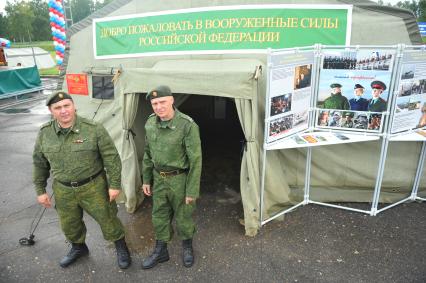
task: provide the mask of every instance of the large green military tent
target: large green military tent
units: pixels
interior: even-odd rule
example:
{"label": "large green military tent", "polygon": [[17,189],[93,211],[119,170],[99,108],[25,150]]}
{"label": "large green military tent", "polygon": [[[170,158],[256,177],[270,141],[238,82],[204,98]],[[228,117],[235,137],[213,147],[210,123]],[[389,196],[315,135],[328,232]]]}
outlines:
{"label": "large green military tent", "polygon": [[[235,131],[243,131],[245,143],[241,161],[240,188],[244,212],[246,235],[255,235],[259,227],[259,199],[266,85],[266,54],[251,54],[247,52],[227,54],[191,54],[139,56],[95,59],[93,48],[93,20],[106,17],[113,17],[162,11],[214,6],[245,5],[261,5],[263,1],[249,0],[222,0],[212,1],[202,0],[190,1],[116,0],[68,30],[69,43],[64,64],[65,74],[88,74],[88,95],[74,95],[79,114],[104,124],[115,142],[123,163],[122,177],[126,208],[133,213],[143,199],[139,189],[141,185],[140,168],[144,143],[144,124],[148,115],[152,112],[143,95],[152,88],[160,84],[168,84],[176,95],[178,108],[189,97],[209,97],[199,103],[186,104],[186,108],[193,108],[192,113],[205,112],[206,108],[202,104],[210,104],[212,111],[220,111],[219,105],[224,98],[237,110]],[[312,162],[311,192],[314,199],[322,201],[369,202],[373,191],[380,150],[380,142],[368,142],[324,147],[314,150]],[[377,5],[371,1],[308,0],[298,1],[274,0],[267,4],[289,4],[308,5],[319,4],[352,5],[350,45],[361,45],[420,44],[421,40],[414,16],[410,11]],[[265,215],[271,215],[283,207],[300,200],[304,181],[306,150],[274,150],[268,153],[265,192]],[[393,202],[409,194],[412,186],[421,144],[400,142],[390,146],[382,189],[381,202]],[[232,138],[225,135],[221,137],[224,141]],[[68,88],[65,80],[62,88]],[[215,112],[212,116],[222,116]],[[115,84],[110,83],[112,77]]]}

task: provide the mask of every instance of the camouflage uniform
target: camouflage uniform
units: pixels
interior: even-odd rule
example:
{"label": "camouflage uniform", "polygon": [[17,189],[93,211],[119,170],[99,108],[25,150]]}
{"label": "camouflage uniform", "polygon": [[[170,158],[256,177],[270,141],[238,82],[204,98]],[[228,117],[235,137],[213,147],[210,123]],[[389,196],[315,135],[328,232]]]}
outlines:
{"label": "camouflage uniform", "polygon": [[[107,171],[110,183],[109,187],[116,189],[121,189],[121,163],[120,158],[112,140],[103,126],[77,116],[72,128],[67,132],[60,128],[55,120],[42,125],[38,134],[33,154],[33,181],[35,185],[37,195],[41,195],[46,192],[45,188],[51,171],[53,176],[53,190],[55,197],[55,206],[58,213],[62,229],[68,241],[72,243],[84,243],[86,234],[86,228],[82,219],[84,210],[100,224],[105,240],[114,241],[124,238],[124,229],[117,215],[117,209],[115,201],[109,202],[108,185],[104,167]],[[97,174],[101,172],[98,176],[86,184],[76,187],[67,186],[62,184],[86,179]]]}
{"label": "camouflage uniform", "polygon": [[[189,204],[185,204],[185,197],[197,198],[199,194],[202,156],[201,155],[201,145],[198,126],[191,118],[175,109],[174,117],[169,121],[160,121],[158,117],[154,114],[149,117],[145,126],[146,136],[145,152],[142,166],[143,184],[153,184],[153,204],[152,219],[154,227],[156,239],[166,242],[170,241],[173,235],[173,229],[171,223],[173,216],[175,216],[178,235],[182,240],[191,239],[195,232],[195,225],[192,218],[193,213],[195,209],[195,202]],[[187,170],[186,172],[178,175],[161,177],[159,171],[171,171],[173,170]]]}
{"label": "camouflage uniform", "polygon": [[350,109],[350,105],[349,104],[348,99],[339,92],[340,93],[332,94],[331,95],[331,96],[325,99],[323,108],[328,109],[337,109],[346,110]]}

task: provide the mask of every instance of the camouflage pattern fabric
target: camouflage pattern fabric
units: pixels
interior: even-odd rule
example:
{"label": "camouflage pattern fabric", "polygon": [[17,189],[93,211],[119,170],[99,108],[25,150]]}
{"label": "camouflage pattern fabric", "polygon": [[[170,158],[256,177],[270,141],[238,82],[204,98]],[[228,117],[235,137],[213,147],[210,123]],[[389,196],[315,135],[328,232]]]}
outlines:
{"label": "camouflage pattern fabric", "polygon": [[68,241],[72,243],[84,243],[86,235],[86,227],[83,221],[83,210],[93,217],[100,226],[105,240],[111,241],[115,241],[124,237],[124,229],[121,222],[117,216],[117,206],[115,201],[109,202],[109,197],[107,189],[107,184],[105,174],[102,174],[87,184],[76,188],[71,188],[63,185],[56,181],[53,184],[53,190],[55,197],[55,207],[58,213],[62,230]]}
{"label": "camouflage pattern fabric", "polygon": [[[180,112],[176,108],[174,118],[167,122],[161,123],[154,113],[149,117],[145,126],[146,134],[145,154],[142,163],[142,168],[143,184],[153,184],[153,197],[154,203],[152,215],[156,238],[158,240],[170,241],[173,233],[170,223],[174,215],[176,217],[176,223],[179,237],[183,239],[190,239],[196,230],[192,219],[192,214],[195,208],[195,204],[185,205],[185,197],[197,198],[199,196],[202,156],[201,155],[201,144],[198,125],[188,116]],[[174,176],[162,177],[155,171],[170,171],[180,169],[187,170],[187,172]]]}
{"label": "camouflage pattern fabric", "polygon": [[[108,188],[121,189],[121,161],[118,153],[110,136],[103,126],[77,116],[72,128],[68,131],[62,131],[57,122],[53,120],[43,125],[38,134],[33,154],[33,179],[37,195],[44,194],[46,185],[51,172],[54,178],[53,187],[57,212],[58,212],[62,229],[68,240],[73,243],[80,243],[84,242],[86,230],[82,217],[84,208],[100,225],[106,240],[117,240],[124,236],[124,231],[121,223],[117,216],[117,209],[114,202],[109,203]],[[64,186],[57,181],[68,182],[81,181],[105,169],[109,178],[109,188],[105,178],[105,172],[87,184],[75,188]]]}
{"label": "camouflage pattern fabric", "polygon": [[347,98],[340,93],[335,93],[337,94],[331,94],[331,96],[325,99],[323,108],[328,109],[335,109],[348,110],[350,107],[349,103]]}
{"label": "camouflage pattern fabric", "polygon": [[121,161],[114,144],[108,133],[103,126],[95,123],[83,118],[76,116],[76,121],[69,133],[63,134],[60,128],[54,120],[42,125],[37,137],[33,154],[33,181],[36,188],[37,196],[46,193],[45,187],[51,171],[54,178],[63,182],[79,181],[94,175],[105,167],[108,175],[110,187],[117,189],[121,189]]}

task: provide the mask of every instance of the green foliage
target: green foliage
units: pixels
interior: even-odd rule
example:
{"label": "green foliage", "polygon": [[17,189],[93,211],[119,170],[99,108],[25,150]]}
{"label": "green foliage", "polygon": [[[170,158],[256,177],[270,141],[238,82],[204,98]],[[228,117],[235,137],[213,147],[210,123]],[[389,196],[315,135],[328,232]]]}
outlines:
{"label": "green foliage", "polygon": [[[21,42],[44,41],[51,39],[51,30],[47,0],[10,0],[6,2],[5,13],[0,13],[0,37],[8,38],[12,42]],[[85,18],[95,11],[101,8],[114,0],[68,0],[71,6],[71,11],[73,22],[73,24]]]}
{"label": "green foliage", "polygon": [[417,1],[413,0],[410,1],[406,0],[404,1],[400,1],[394,6],[401,8],[407,9],[412,11],[418,19],[418,21],[425,21],[426,19],[426,0],[421,0]]}

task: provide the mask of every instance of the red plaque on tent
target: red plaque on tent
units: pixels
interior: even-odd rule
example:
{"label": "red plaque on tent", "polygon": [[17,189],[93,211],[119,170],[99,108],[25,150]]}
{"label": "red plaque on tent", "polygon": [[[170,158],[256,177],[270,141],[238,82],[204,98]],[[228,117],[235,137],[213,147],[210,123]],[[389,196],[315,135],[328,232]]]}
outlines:
{"label": "red plaque on tent", "polygon": [[86,74],[68,74],[67,73],[66,78],[68,89],[69,94],[86,95],[88,95],[88,91],[87,76]]}

